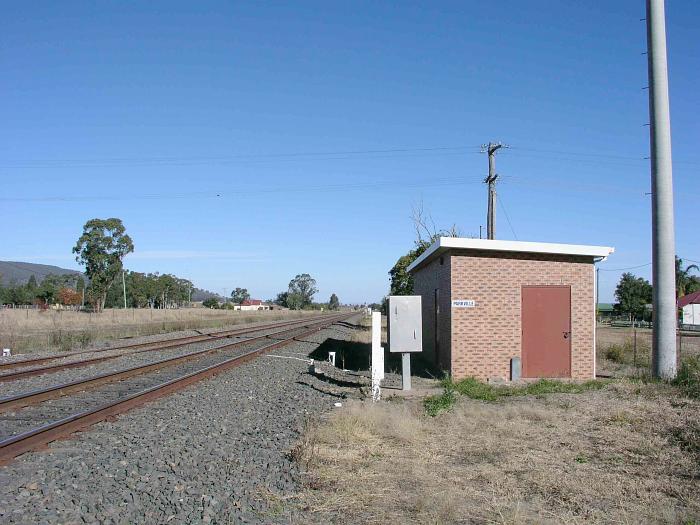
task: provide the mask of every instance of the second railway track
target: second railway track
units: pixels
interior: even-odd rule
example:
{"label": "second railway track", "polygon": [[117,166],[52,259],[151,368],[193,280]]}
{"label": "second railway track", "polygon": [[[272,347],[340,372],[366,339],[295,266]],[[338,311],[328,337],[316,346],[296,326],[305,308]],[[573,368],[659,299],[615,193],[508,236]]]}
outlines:
{"label": "second railway track", "polygon": [[4,407],[4,413],[0,415],[0,463],[4,463],[21,454],[134,407],[246,362],[269,350],[283,346],[350,316],[343,314],[311,322],[247,340],[237,341],[223,346],[152,363],[144,367],[136,367],[75,382],[0,400],[0,407]]}

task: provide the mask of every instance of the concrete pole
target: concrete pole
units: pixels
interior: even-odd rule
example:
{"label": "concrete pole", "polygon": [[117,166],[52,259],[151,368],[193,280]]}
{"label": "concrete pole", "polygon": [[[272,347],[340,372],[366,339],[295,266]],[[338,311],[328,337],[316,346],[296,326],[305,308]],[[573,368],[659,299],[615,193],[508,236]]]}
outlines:
{"label": "concrete pole", "polygon": [[653,309],[654,313],[653,334],[653,355],[652,372],[654,377],[669,380],[676,377],[676,316],[675,277],[675,251],[671,142],[664,0],[660,0],[646,0],[647,45],[649,86],[652,214]]}

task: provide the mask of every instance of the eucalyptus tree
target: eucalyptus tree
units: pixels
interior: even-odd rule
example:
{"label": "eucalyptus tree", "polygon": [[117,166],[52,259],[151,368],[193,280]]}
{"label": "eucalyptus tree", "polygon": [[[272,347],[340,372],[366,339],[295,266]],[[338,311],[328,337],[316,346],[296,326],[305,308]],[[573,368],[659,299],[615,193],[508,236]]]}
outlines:
{"label": "eucalyptus tree", "polygon": [[76,261],[85,266],[85,272],[90,281],[90,294],[96,311],[101,312],[104,306],[108,290],[114,281],[119,277],[123,267],[123,258],[134,250],[132,239],[126,234],[126,230],[121,220],[117,218],[110,218],[106,219],[94,219],[87,221],[83,228],[83,232],[72,251],[76,256]]}

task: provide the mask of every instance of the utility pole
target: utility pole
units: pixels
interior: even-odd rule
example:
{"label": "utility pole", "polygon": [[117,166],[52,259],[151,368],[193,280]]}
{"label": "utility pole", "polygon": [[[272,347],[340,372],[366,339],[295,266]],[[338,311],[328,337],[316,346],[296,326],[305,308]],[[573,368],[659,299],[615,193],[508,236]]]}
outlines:
{"label": "utility pole", "polygon": [[498,176],[495,169],[495,155],[496,151],[504,146],[502,143],[489,143],[482,146],[482,152],[488,152],[489,171],[488,176],[482,181],[488,185],[487,230],[487,239],[495,239],[495,225],[496,191],[495,184]]}
{"label": "utility pole", "polygon": [[126,289],[125,286],[125,271],[126,270],[122,269],[122,273],[123,289],[124,305],[124,309],[128,308],[127,307]]}
{"label": "utility pole", "polygon": [[652,207],[652,244],[653,306],[654,317],[653,326],[653,355],[652,372],[654,377],[669,380],[675,378],[677,372],[676,339],[675,253],[671,141],[666,41],[664,0],[646,0],[647,49],[649,86],[651,175]]}

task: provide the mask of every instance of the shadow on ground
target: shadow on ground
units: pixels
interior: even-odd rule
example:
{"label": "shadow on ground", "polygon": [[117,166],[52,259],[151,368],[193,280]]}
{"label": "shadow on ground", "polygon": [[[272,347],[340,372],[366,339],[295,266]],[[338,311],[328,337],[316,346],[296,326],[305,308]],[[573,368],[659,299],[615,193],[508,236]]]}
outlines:
{"label": "shadow on ground", "polygon": [[[328,338],[311,353],[310,357],[318,361],[327,361],[329,352],[336,352],[336,366],[342,369],[361,372],[368,372],[370,368],[371,345],[366,343]],[[434,364],[427,361],[417,354],[412,356],[411,363],[411,375],[426,378],[442,378],[444,374]],[[385,370],[389,373],[401,373],[401,354],[391,354],[385,347]]]}

